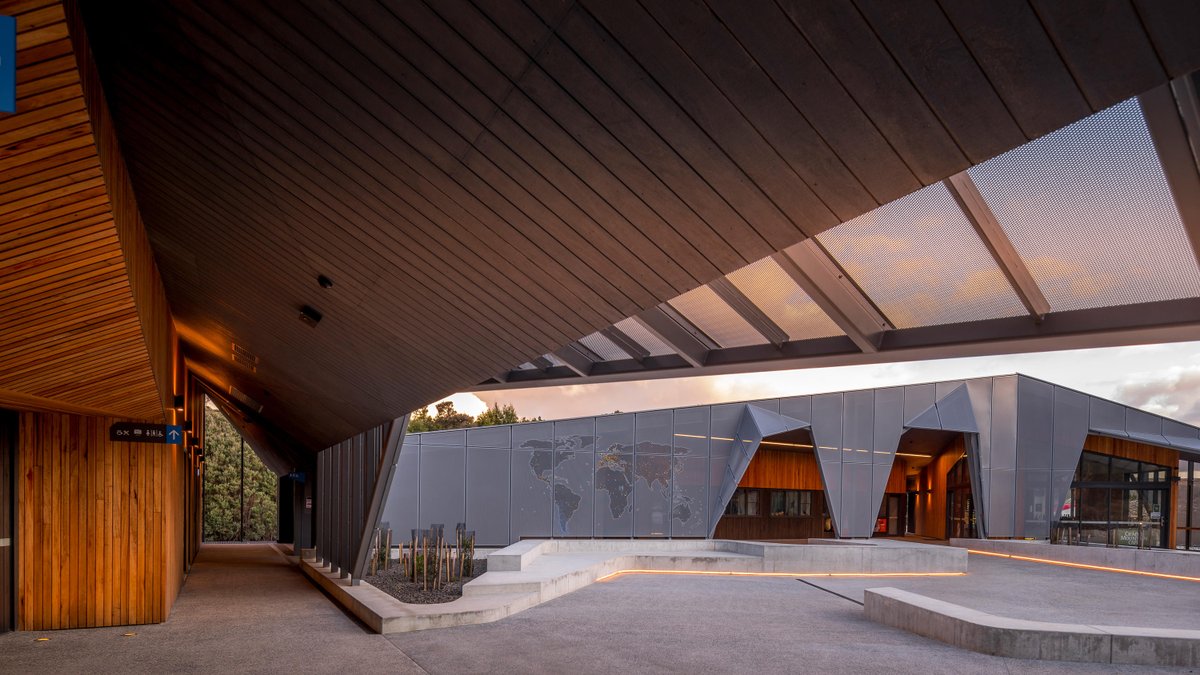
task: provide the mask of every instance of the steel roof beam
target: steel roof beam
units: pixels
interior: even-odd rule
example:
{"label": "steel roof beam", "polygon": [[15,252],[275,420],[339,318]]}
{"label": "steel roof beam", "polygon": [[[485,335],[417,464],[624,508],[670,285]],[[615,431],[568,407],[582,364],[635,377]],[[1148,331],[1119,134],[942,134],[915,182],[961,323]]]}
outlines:
{"label": "steel roof beam", "polygon": [[574,343],[554,351],[553,354],[559,359],[569,368],[580,376],[585,377],[589,375],[594,364],[594,360],[587,355],[587,353],[580,351],[578,343]]}
{"label": "steel roof beam", "polygon": [[786,332],[781,328],[748,297],[726,277],[721,277],[708,284],[711,289],[735,312],[765,339],[777,348],[782,346],[789,338]]}
{"label": "steel roof beam", "polygon": [[709,351],[717,346],[698,329],[667,304],[665,303],[659,306],[635,315],[633,319],[670,347],[692,367],[701,367],[705,364]]}
{"label": "steel roof beam", "polygon": [[599,331],[601,335],[607,338],[637,362],[641,362],[650,355],[649,351],[628,335],[614,326],[610,326]]}
{"label": "steel roof beam", "polygon": [[1050,305],[1021,257],[968,173],[963,171],[948,178],[942,182],[955,200],[1009,282],[1012,288],[1035,321],[1041,322],[1050,311]]}
{"label": "steel roof beam", "polygon": [[1149,132],[1156,149],[1169,186],[1196,259],[1200,264],[1200,172],[1197,167],[1200,156],[1200,101],[1197,94],[1197,82],[1194,75],[1188,75],[1152,90],[1138,97]]}
{"label": "steel roof beam", "polygon": [[892,328],[891,324],[878,310],[870,300],[847,276],[835,260],[812,238],[789,247],[771,256],[783,269],[865,354],[877,352],[884,333]]}

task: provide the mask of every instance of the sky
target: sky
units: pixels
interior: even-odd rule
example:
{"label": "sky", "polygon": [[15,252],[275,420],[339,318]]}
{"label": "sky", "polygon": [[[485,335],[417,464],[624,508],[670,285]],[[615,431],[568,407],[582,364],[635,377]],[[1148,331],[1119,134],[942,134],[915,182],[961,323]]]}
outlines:
{"label": "sky", "polygon": [[623,412],[897,385],[1019,372],[1186,422],[1200,425],[1200,342],[1181,343],[897,363],[665,379],[620,383],[592,384],[454,394],[448,397],[460,411],[476,414],[494,403],[514,405],[519,415],[550,420],[609,413],[619,410]]}

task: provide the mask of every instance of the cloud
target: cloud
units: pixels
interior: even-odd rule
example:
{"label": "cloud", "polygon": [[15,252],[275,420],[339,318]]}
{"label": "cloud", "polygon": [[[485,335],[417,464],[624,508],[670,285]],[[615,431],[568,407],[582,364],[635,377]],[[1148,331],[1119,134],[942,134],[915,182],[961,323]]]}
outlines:
{"label": "cloud", "polygon": [[1200,366],[1191,366],[1180,369],[1173,373],[1148,377],[1140,377],[1119,386],[1114,393],[1114,398],[1126,404],[1192,424],[1200,424]]}

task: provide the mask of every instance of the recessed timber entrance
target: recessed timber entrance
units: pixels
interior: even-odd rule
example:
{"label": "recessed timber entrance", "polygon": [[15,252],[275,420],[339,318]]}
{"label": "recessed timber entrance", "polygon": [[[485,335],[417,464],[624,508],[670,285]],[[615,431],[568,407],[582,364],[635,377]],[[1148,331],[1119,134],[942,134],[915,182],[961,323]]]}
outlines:
{"label": "recessed timber entrance", "polygon": [[908,532],[938,540],[953,537],[971,538],[978,535],[964,434],[957,432],[917,429],[911,429],[902,434],[897,453],[897,462],[904,460],[908,498]]}

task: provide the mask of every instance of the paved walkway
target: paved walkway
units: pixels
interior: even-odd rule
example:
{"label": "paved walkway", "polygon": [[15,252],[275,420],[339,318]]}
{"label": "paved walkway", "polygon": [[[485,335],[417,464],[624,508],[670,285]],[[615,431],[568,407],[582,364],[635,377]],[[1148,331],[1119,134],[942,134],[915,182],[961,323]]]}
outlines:
{"label": "paved walkway", "polygon": [[[205,544],[168,620],[161,625],[0,634],[0,673],[159,673],[172,672],[407,673],[422,672],[408,657],[380,636],[369,632],[326,598],[275,548],[266,544]],[[48,642],[35,642],[36,637],[50,637]],[[123,637],[124,632],[136,632],[134,637]]]}

